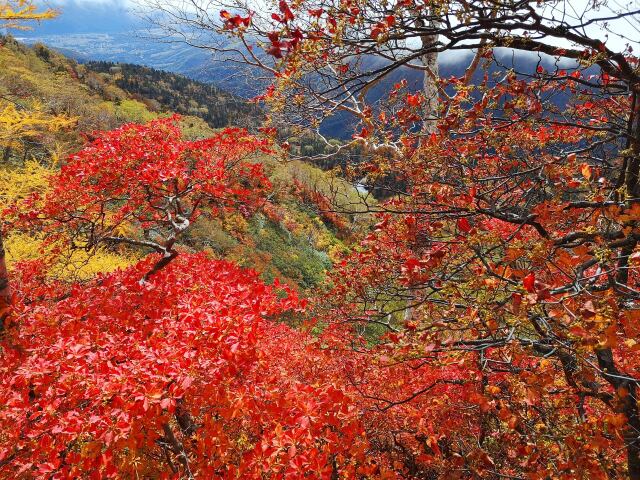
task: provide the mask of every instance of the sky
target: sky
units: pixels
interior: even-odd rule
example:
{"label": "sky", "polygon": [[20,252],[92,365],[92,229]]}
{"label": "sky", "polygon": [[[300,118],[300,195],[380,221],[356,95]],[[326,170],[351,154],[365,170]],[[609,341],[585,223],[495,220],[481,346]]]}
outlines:
{"label": "sky", "polygon": [[[60,18],[41,25],[38,30],[45,29],[44,33],[52,32],[63,34],[82,33],[90,31],[107,31],[111,29],[128,29],[137,19],[127,12],[136,9],[136,0],[42,0],[41,5],[59,9],[61,13]],[[606,0],[606,5],[600,6],[596,12],[590,8],[594,1],[602,3],[602,0],[567,0],[543,7],[546,16],[571,21],[582,16],[589,19],[596,17],[602,18],[610,16],[617,11],[631,11],[640,10],[640,0]],[[612,49],[623,50],[629,43],[636,54],[640,53],[640,14],[607,22],[601,21],[588,27],[585,31],[590,37],[602,40]],[[255,0],[257,10],[264,0]],[[181,0],[166,0],[168,4]],[[569,46],[559,42],[558,46]],[[590,12],[585,16],[585,10]]]}
{"label": "sky", "polygon": [[128,30],[135,27],[139,20],[130,13],[132,5],[126,0],[49,0],[35,2],[42,8],[52,8],[59,11],[59,17],[32,25],[31,32],[24,32],[14,33],[14,35],[23,36],[65,35],[80,33],[109,33]]}

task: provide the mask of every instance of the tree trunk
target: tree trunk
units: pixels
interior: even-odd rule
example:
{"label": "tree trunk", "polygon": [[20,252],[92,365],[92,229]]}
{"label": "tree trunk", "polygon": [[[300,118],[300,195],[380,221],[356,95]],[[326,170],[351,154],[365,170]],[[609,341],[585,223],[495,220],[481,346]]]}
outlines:
{"label": "tree trunk", "polygon": [[[615,386],[619,395],[626,390],[629,394],[622,398],[622,406],[623,412],[627,418],[627,424],[624,436],[627,450],[628,473],[631,480],[640,480],[640,416],[638,406],[637,385],[636,381],[618,380],[609,382]],[[634,94],[631,128],[632,157],[628,163],[627,178],[627,195],[636,199],[640,191],[640,114],[638,110],[640,106],[637,100],[638,95],[637,90]],[[622,250],[621,255],[625,260],[619,281],[623,279],[625,285],[629,282],[628,261],[637,244],[634,240],[631,251]],[[608,371],[601,366],[605,372],[614,374],[618,373],[613,362],[613,355],[609,353],[611,364],[615,371]],[[600,354],[597,358],[600,362]]]}
{"label": "tree trunk", "polygon": [[[425,116],[423,123],[423,132],[427,134],[435,133],[437,126],[439,100],[438,79],[439,75],[438,60],[439,55],[437,51],[429,51],[435,47],[438,40],[438,34],[426,34],[421,36],[421,47],[425,52],[421,57],[421,62],[426,69],[424,73],[423,82],[423,93],[426,101]],[[425,20],[421,18],[417,22],[418,26],[427,30],[436,30],[437,26],[433,20]]]}
{"label": "tree trunk", "polygon": [[[428,51],[435,45],[438,40],[438,34],[428,35],[421,35],[421,43],[422,49],[426,51],[420,58],[423,65],[426,69],[424,73],[423,82],[423,92],[426,102],[422,128],[422,133],[429,135],[436,132],[437,128],[439,99],[438,80],[439,76],[438,59],[438,51]],[[404,310],[403,319],[405,323],[412,320],[414,313],[414,308],[411,304],[417,303],[416,293],[414,293],[408,302],[409,306]],[[416,25],[420,28],[431,29],[435,29],[436,25],[430,19],[427,23],[423,18],[419,17],[416,21]]]}
{"label": "tree trunk", "polygon": [[[624,437],[627,454],[628,477],[633,480],[640,480],[640,413],[638,407],[638,386],[637,381],[628,377],[625,373],[618,370],[611,349],[607,348],[596,351],[599,366],[602,371],[603,376],[616,391],[620,404],[620,411],[626,416],[627,422],[625,428]],[[640,117],[638,97],[638,91],[634,91],[631,104],[626,149],[631,151],[625,159],[621,176],[624,180],[627,198],[636,198],[640,192]],[[634,241],[619,251],[616,280],[616,289],[619,296],[619,303],[624,309],[628,299],[628,293],[619,285],[626,286],[629,281],[629,259],[638,244]],[[636,222],[633,222],[632,227],[636,227]]]}
{"label": "tree trunk", "polygon": [[4,330],[6,322],[9,316],[12,302],[12,298],[9,281],[8,270],[6,265],[5,252],[3,245],[2,233],[0,230],[0,333]]}
{"label": "tree trunk", "polygon": [[620,404],[620,412],[626,416],[627,422],[624,432],[624,438],[627,455],[628,476],[632,480],[640,480],[640,416],[637,403],[637,386],[636,381],[627,377],[624,373],[619,371],[615,364],[612,350],[608,348],[596,350],[599,368],[602,370],[604,377],[616,391]]}
{"label": "tree trunk", "polygon": [[[423,91],[426,102],[426,117],[423,121],[423,129],[424,133],[429,134],[435,133],[437,129],[438,111],[439,100],[438,95],[438,85],[437,80],[439,75],[438,62],[438,52],[430,52],[422,56],[422,63],[427,69],[425,72],[423,82]],[[437,36],[430,36],[423,37],[423,42],[429,42],[428,45],[433,45],[437,40]]]}

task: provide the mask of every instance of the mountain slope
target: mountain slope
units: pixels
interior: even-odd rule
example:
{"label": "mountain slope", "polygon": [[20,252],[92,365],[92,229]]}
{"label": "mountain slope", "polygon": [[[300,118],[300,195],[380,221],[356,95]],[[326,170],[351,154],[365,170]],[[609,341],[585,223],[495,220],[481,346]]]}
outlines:
{"label": "mountain slope", "polygon": [[161,107],[183,115],[193,115],[201,118],[214,128],[219,128],[231,125],[252,129],[256,129],[264,118],[263,112],[256,106],[239,97],[230,94],[213,85],[191,80],[182,75],[158,70],[138,65],[106,62],[87,62],[83,65],[90,71],[102,74],[106,74],[105,78],[113,84],[134,96],[153,101],[157,103],[157,107]]}
{"label": "mountain slope", "polygon": [[[53,134],[37,134],[26,139],[22,148],[5,150],[0,163],[0,200],[4,203],[17,179],[29,186],[29,176],[40,176],[57,167],[55,161],[80,148],[86,138],[96,130],[108,130],[127,122],[144,122],[160,116],[173,114],[172,105],[177,109],[187,106],[197,114],[204,105],[220,114],[217,121],[228,125],[231,118],[240,119],[256,109],[217,89],[205,93],[192,83],[170,74],[130,67],[131,71],[142,72],[141,76],[130,77],[124,85],[139,91],[135,94],[118,87],[118,80],[123,78],[122,69],[98,73],[41,45],[30,48],[3,36],[0,51],[0,102],[14,102],[22,108],[32,108],[36,105],[52,114],[61,114],[77,119],[75,127]],[[278,277],[285,282],[304,288],[312,288],[319,283],[336,253],[344,249],[352,228],[362,228],[345,217],[325,214],[326,197],[337,192],[348,202],[356,203],[357,191],[341,180],[310,165],[299,162],[281,162],[274,157],[264,156],[262,160],[274,186],[270,202],[254,217],[247,219],[238,214],[229,214],[213,221],[196,222],[193,230],[183,243],[183,248],[193,251],[209,250],[214,256],[228,258],[257,269],[268,280]],[[215,131],[200,117],[188,115],[183,117],[181,126],[188,138],[205,138]],[[13,261],[36,254],[27,237],[7,242],[9,257]],[[140,93],[155,78],[160,79],[161,88],[151,88],[152,99]],[[135,258],[141,251],[114,252]],[[143,79],[140,88],[134,87],[138,79]],[[192,90],[195,98],[188,96]]]}

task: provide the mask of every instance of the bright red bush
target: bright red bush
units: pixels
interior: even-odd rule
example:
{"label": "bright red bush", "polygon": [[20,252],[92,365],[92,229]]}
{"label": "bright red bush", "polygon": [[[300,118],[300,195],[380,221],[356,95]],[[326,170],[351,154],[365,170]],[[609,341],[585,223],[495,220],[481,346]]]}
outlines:
{"label": "bright red bush", "polygon": [[187,141],[182,136],[178,116],[155,120],[144,125],[127,124],[115,130],[100,133],[78,153],[70,157],[60,170],[50,178],[50,189],[42,199],[36,194],[8,209],[7,213],[20,220],[17,224],[45,231],[49,241],[62,240],[73,248],[93,248],[100,244],[125,244],[152,249],[171,260],[177,253],[173,247],[181,234],[202,214],[215,215],[224,209],[235,209],[248,216],[266,202],[266,195],[271,185],[257,159],[258,154],[268,152],[268,142],[257,138],[240,129],[226,129],[210,138],[196,141]]}
{"label": "bright red bush", "polygon": [[273,321],[299,312],[304,304],[288,289],[263,285],[256,273],[199,255],[182,255],[143,284],[138,281],[156,259],[150,258],[127,270],[106,275],[85,286],[77,285],[66,299],[18,306],[15,313],[20,320],[11,342],[22,349],[4,352],[0,372],[1,475],[5,478],[22,475],[38,478],[170,477],[185,476],[239,478],[302,478],[330,478],[334,471],[343,478],[355,477],[356,463],[365,463],[363,428],[352,400],[331,376],[308,376],[299,363],[314,362],[314,357],[305,357],[311,338]]}

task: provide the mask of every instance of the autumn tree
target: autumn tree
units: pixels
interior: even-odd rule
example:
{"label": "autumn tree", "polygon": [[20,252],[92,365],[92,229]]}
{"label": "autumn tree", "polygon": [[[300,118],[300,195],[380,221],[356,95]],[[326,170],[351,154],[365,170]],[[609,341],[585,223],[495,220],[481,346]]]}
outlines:
{"label": "autumn tree", "polygon": [[38,300],[33,293],[53,292],[53,285],[45,285],[24,265],[20,270],[21,296],[32,301],[15,304],[22,324],[11,339],[29,352],[26,356],[7,349],[0,364],[2,410],[0,414],[0,477],[9,478],[27,475],[32,478],[111,478],[134,477],[175,478],[304,478],[359,477],[355,472],[376,468],[365,455],[367,445],[356,409],[331,376],[310,368],[309,360],[325,361],[310,337],[269,319],[295,315],[304,305],[293,293],[278,286],[266,286],[255,273],[201,254],[184,254],[143,283],[138,280],[155,266],[157,254],[133,267],[104,276],[88,284],[75,286],[64,300]]}
{"label": "autumn tree", "polygon": [[58,13],[52,9],[41,10],[32,2],[28,0],[3,0],[0,4],[0,26],[6,28],[27,28],[24,22],[46,20],[54,18]]}
{"label": "autumn tree", "polygon": [[[163,31],[195,47],[210,51],[215,59],[245,65],[249,76],[261,78],[263,83],[272,84],[258,99],[271,100],[270,119],[275,125],[311,129],[329,147],[333,147],[318,130],[323,119],[342,113],[370,130],[371,112],[371,99],[367,92],[382,85],[397,68],[406,67],[416,70],[422,79],[423,116],[421,122],[424,133],[430,134],[436,127],[437,101],[438,55],[441,50],[436,29],[441,20],[438,6],[403,3],[399,10],[372,2],[302,2],[296,5],[281,1],[274,12],[258,8],[250,2],[239,1],[214,3],[219,9],[219,15],[211,15],[212,4],[194,0],[185,3],[142,1],[145,16],[154,24],[161,26]],[[292,98],[293,102],[282,102],[286,98]]]}
{"label": "autumn tree", "polygon": [[[58,130],[71,124],[72,120],[61,117],[54,117],[40,111],[23,111],[11,100],[0,97],[0,146],[3,150],[3,157],[5,161],[11,148],[15,147],[20,138],[35,134],[42,130]],[[23,28],[25,21],[37,21],[55,18],[56,12],[50,9],[40,12],[37,7],[27,0],[3,0],[0,4],[0,27],[9,28]],[[0,218],[0,330],[1,332],[10,313],[12,297],[6,263],[3,242],[2,222]]]}
{"label": "autumn tree", "polygon": [[151,121],[147,124],[127,124],[115,130],[96,134],[95,139],[79,152],[71,156],[58,172],[53,174],[49,181],[51,187],[44,196],[36,193],[14,204],[8,211],[16,220],[16,225],[26,229],[44,230],[50,242],[62,241],[73,249],[91,250],[106,245],[123,245],[146,249],[160,254],[158,261],[142,280],[160,270],[177,256],[176,243],[193,222],[202,214],[215,215],[220,211],[233,208],[247,216],[266,201],[266,193],[270,185],[259,162],[249,162],[250,157],[268,150],[268,144],[238,129],[227,129],[208,139],[196,141],[183,141],[178,116]]}
{"label": "autumn tree", "polygon": [[[636,11],[590,4],[580,13],[567,2],[380,2],[280,1],[271,12],[250,12],[246,5],[227,6],[216,15],[197,7],[164,11],[203,29],[182,29],[207,48],[211,31],[231,34],[236,57],[274,76],[263,98],[292,123],[316,129],[322,119],[343,109],[359,120],[352,143],[361,146],[364,160],[345,172],[387,198],[364,206],[378,217],[375,226],[337,266],[325,293],[313,301],[312,336],[271,321],[296,314],[303,306],[290,291],[263,285],[254,275],[201,255],[178,255],[177,240],[196,218],[229,207],[249,212],[261,204],[266,189],[259,167],[242,161],[265,145],[241,131],[226,131],[213,140],[185,142],[171,118],[101,134],[52,177],[53,195],[32,196],[9,211],[25,229],[39,224],[54,239],[70,238],[71,249],[120,244],[144,247],[156,253],[132,268],[73,286],[44,282],[40,265],[29,263],[19,269],[18,316],[22,327],[11,332],[13,349],[3,357],[0,422],[4,425],[0,465],[8,474],[40,477],[115,476],[387,478],[640,478],[638,390],[638,203],[639,180],[638,61],[630,48],[599,36],[603,30],[625,35],[621,23],[635,21]],[[469,71],[460,77],[437,81],[438,98],[412,89],[405,77],[391,83],[381,101],[372,104],[368,93],[393,75],[402,77],[443,51],[476,49]],[[505,64],[502,48],[533,54],[536,64]]]}
{"label": "autumn tree", "polygon": [[[356,254],[346,260],[336,276],[332,322],[352,322],[362,334],[375,328],[390,331],[383,339],[394,345],[396,361],[423,360],[420,368],[437,368],[453,356],[481,375],[467,380],[477,386],[478,427],[471,450],[440,449],[439,456],[453,463],[461,456],[481,460],[459,466],[463,476],[477,472],[548,477],[628,475],[640,479],[640,421],[637,404],[637,206],[640,153],[638,106],[638,59],[632,54],[638,9],[605,3],[577,8],[568,2],[479,2],[435,2],[283,1],[266,14],[237,4],[220,12],[219,20],[196,9],[168,10],[179,20],[204,27],[189,39],[212,48],[203,32],[226,32],[235,39],[230,47],[239,59],[272,74],[274,82],[262,98],[271,102],[274,112],[287,112],[289,120],[317,129],[321,120],[342,108],[361,122],[353,140],[365,146],[370,157],[350,172],[356,181],[366,177],[369,189],[385,190],[391,199],[377,208],[379,223]],[[393,73],[401,77],[427,54],[459,50],[477,52],[464,76],[438,81],[439,104],[436,129],[422,128],[431,118],[433,98],[410,89],[404,78],[394,84],[376,105],[369,104],[368,91]],[[504,51],[527,54],[535,62],[504,62]],[[619,445],[626,450],[626,470],[622,470],[614,452]],[[516,467],[509,459],[515,455],[527,458]],[[403,310],[415,312],[403,323]]]}

